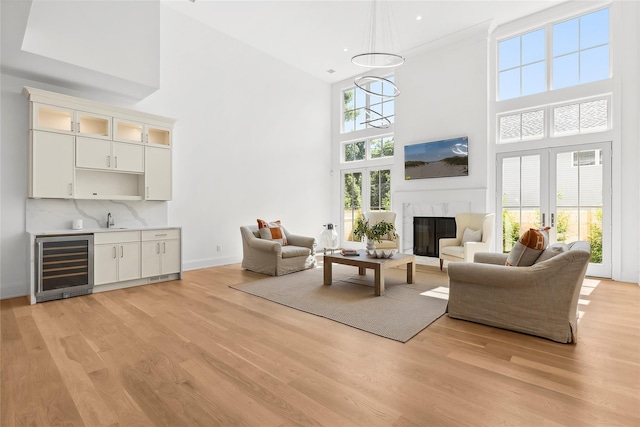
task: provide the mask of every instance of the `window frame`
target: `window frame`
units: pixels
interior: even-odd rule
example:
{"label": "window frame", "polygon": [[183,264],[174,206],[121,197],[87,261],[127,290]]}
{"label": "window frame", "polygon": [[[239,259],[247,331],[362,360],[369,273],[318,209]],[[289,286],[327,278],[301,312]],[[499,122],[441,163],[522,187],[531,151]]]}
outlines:
{"label": "window frame", "polygon": [[[494,73],[495,102],[500,103],[530,97],[535,97],[541,95],[569,89],[585,85],[606,81],[610,81],[613,77],[613,53],[611,48],[612,42],[612,24],[613,18],[610,4],[604,6],[600,4],[596,7],[572,13],[571,15],[549,20],[543,24],[537,24],[525,30],[521,30],[512,32],[499,36],[494,40],[495,60],[493,65]],[[609,16],[608,41],[605,45],[609,46],[608,53],[609,53],[608,64],[609,71],[607,78],[559,88],[553,88],[553,62],[554,58],[553,53],[553,27],[555,25],[601,11],[607,9],[609,10]],[[500,56],[500,43],[518,37],[521,41],[522,36],[536,31],[544,28],[545,40],[545,55],[546,89],[542,92],[502,99],[500,96],[500,72],[506,70],[500,70],[499,58]],[[604,46],[605,44],[594,46],[585,49],[578,49],[578,53],[598,47]],[[522,79],[520,82],[520,91],[522,94]],[[521,70],[523,65],[518,66]],[[516,67],[512,67],[508,69],[515,69]]]}
{"label": "window frame", "polygon": [[[370,130],[380,131],[385,133],[389,132],[395,121],[395,98],[384,98],[369,94],[363,91],[359,88],[354,84],[341,90],[340,105],[341,116],[340,117],[340,135],[350,135],[359,132]],[[364,114],[364,109],[372,109],[380,105],[383,117],[391,117],[389,128],[378,128],[366,123],[364,129],[358,129],[356,123],[354,123],[354,130],[346,131],[345,128],[345,114],[350,111],[356,111],[362,109]],[[344,93],[352,90],[354,91],[354,108],[347,110],[344,101]],[[356,108],[356,91],[361,90],[365,97],[365,106]],[[385,112],[385,104],[387,105],[393,102],[393,114],[389,116],[384,116]],[[381,76],[383,78],[391,81],[395,83],[395,75],[393,73]],[[369,89],[372,83],[367,83],[365,88]]]}

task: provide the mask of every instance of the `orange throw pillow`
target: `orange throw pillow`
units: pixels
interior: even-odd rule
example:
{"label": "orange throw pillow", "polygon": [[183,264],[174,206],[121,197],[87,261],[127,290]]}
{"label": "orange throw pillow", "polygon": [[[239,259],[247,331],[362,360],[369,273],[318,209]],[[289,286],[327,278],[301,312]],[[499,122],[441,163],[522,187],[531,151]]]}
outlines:
{"label": "orange throw pillow", "polygon": [[284,246],[288,245],[287,239],[285,234],[281,226],[281,221],[279,220],[272,222],[268,222],[261,219],[257,219],[259,236],[263,239],[276,241]]}
{"label": "orange throw pillow", "polygon": [[517,243],[513,247],[508,256],[505,265],[510,266],[529,266],[533,265],[542,252],[545,250],[548,244],[548,231],[551,227],[547,227],[543,229],[537,229],[531,228],[522,235]]}

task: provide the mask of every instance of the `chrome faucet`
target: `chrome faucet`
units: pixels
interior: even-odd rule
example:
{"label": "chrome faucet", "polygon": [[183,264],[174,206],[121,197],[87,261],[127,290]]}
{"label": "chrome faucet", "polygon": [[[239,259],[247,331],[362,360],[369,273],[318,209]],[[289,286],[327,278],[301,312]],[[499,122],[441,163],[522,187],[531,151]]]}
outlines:
{"label": "chrome faucet", "polygon": [[112,228],[115,224],[114,225],[114,220],[111,213],[109,212],[107,216],[107,228]]}

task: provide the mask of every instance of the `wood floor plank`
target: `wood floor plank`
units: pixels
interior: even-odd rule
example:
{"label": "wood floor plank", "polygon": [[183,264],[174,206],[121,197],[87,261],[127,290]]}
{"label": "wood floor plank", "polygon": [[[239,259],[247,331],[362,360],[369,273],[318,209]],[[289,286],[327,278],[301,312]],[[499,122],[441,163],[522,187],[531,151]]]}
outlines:
{"label": "wood floor plank", "polygon": [[[348,426],[565,426],[640,425],[640,286],[588,277],[581,292],[578,344],[560,344],[549,340],[442,316],[405,345],[232,289],[228,285],[258,280],[266,276],[246,271],[236,264],[186,272],[183,279],[33,305],[22,298],[0,301],[1,426],[41,425],[166,426],[276,426],[293,425]],[[416,282],[446,286],[448,276],[437,268],[417,266]],[[398,269],[388,273],[406,278],[406,271]]]}

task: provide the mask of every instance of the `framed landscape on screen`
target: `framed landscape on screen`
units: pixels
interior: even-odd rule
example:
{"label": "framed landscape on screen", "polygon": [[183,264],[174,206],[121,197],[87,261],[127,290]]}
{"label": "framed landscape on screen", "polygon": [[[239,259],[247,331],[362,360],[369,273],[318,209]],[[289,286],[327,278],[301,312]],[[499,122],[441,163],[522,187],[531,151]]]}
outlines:
{"label": "framed landscape on screen", "polygon": [[405,162],[405,180],[462,176],[468,176],[468,137],[461,137],[451,139],[428,142],[418,144],[410,145],[404,147]]}

